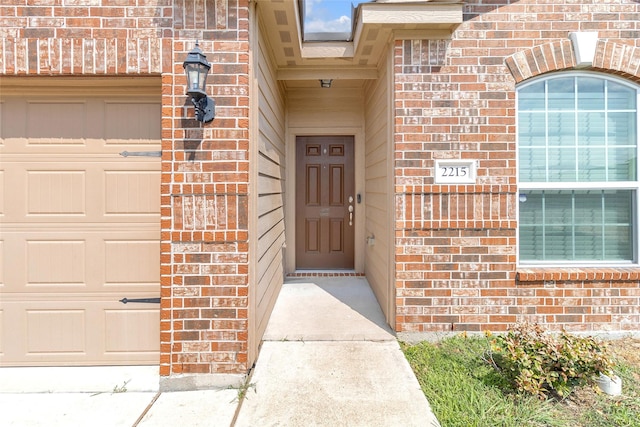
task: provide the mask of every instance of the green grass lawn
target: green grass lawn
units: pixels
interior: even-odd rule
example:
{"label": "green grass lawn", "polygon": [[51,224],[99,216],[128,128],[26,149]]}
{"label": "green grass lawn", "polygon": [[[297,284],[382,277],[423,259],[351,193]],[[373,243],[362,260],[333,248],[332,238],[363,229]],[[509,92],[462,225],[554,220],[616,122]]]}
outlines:
{"label": "green grass lawn", "polygon": [[[483,337],[461,337],[447,338],[437,344],[425,342],[414,345],[401,344],[403,349],[435,414],[443,427],[523,427],[532,426],[587,427],[605,427],[619,426],[640,427],[640,366],[633,358],[630,362],[619,356],[616,370],[623,380],[623,395],[618,397],[607,396],[590,387],[577,390],[564,400],[542,400],[536,397],[520,395],[514,392],[499,374],[482,357],[489,348],[489,340]],[[639,349],[631,349],[630,353],[637,355]],[[624,355],[624,349],[617,355]]]}

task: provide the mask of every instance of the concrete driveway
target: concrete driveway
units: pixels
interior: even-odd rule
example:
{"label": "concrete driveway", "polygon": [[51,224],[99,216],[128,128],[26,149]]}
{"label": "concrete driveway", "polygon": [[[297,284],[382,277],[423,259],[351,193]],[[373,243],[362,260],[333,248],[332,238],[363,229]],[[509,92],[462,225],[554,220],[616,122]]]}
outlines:
{"label": "concrete driveway", "polygon": [[206,426],[266,427],[271,426],[439,426],[417,382],[364,277],[314,277],[288,280],[283,286],[266,331],[259,358],[243,392],[246,397],[240,402],[238,389],[229,389],[158,393],[157,367],[88,368],[0,368],[0,426],[103,426],[107,427]]}

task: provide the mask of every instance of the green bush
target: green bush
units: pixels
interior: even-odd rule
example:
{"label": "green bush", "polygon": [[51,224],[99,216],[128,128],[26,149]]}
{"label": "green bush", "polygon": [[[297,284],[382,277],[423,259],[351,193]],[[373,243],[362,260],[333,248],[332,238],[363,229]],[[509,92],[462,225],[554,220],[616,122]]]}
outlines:
{"label": "green bush", "polygon": [[510,328],[506,334],[493,337],[488,359],[493,366],[519,391],[545,398],[552,394],[562,397],[567,395],[575,387],[593,384],[600,373],[611,374],[613,366],[605,344],[592,337],[580,337],[563,332],[559,335],[548,333],[539,324],[521,323]]}

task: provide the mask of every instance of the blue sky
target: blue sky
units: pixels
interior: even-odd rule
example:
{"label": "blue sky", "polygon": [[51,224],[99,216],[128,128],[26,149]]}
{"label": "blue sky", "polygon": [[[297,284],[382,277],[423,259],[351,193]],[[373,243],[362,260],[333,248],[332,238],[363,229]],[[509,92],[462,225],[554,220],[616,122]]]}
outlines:
{"label": "blue sky", "polygon": [[305,32],[313,33],[322,32],[351,32],[351,7],[361,3],[370,1],[372,0],[306,0]]}

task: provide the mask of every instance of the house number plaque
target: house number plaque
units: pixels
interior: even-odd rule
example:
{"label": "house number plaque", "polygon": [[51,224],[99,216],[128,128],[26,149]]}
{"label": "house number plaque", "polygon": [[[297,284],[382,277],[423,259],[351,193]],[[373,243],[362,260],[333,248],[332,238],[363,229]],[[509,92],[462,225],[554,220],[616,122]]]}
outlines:
{"label": "house number plaque", "polygon": [[472,184],[476,182],[476,162],[472,160],[436,160],[435,171],[435,184]]}

